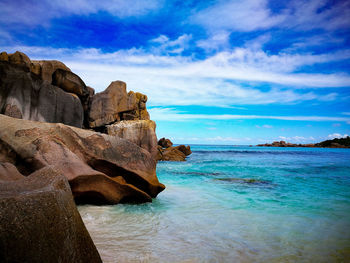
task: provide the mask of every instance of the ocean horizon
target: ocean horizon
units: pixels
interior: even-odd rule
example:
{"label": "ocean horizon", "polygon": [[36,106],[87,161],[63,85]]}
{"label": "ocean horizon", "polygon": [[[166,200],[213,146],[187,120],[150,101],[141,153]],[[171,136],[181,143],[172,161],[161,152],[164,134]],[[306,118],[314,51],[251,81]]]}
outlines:
{"label": "ocean horizon", "polygon": [[157,177],[167,187],[153,202],[139,205],[129,204],[121,204],[110,206],[99,206],[83,205],[78,207],[82,218],[96,245],[104,262],[342,262],[349,262],[350,255],[350,149],[312,148],[290,148],[208,145],[195,145],[191,146],[193,152],[185,162],[159,162],[157,166]]}

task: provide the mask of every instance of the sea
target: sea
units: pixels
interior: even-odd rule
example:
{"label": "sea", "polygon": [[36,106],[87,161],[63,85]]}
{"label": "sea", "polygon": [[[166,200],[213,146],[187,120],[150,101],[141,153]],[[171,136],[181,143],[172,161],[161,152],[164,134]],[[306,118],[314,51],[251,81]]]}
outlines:
{"label": "sea", "polygon": [[191,145],[192,153],[185,162],[159,162],[157,166],[157,174],[160,181],[166,185],[166,189],[155,198],[152,203],[140,204],[122,204],[106,206],[84,205],[77,207],[104,262],[282,262],[350,262],[350,149],[302,148],[284,148],[237,146]]}

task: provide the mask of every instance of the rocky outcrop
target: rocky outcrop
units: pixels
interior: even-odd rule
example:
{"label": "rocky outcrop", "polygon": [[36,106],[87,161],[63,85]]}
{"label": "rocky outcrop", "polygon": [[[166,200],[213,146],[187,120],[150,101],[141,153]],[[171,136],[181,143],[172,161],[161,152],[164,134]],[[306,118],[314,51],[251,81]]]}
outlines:
{"label": "rocky outcrop", "polygon": [[98,127],[113,123],[113,122],[120,121],[120,113],[136,109],[136,96],[128,96],[126,89],[126,84],[121,81],[114,81],[109,85],[105,91],[95,94],[92,99],[90,112],[89,117],[90,128]]}
{"label": "rocky outcrop", "polygon": [[0,256],[1,262],[102,262],[95,246],[92,241],[90,236],[86,229],[74,203],[69,185],[66,178],[61,173],[61,172],[50,167],[43,168],[27,176],[23,176],[18,172],[14,166],[8,163],[0,163]]}
{"label": "rocky outcrop", "polygon": [[165,138],[161,138],[158,142],[158,149],[157,160],[166,161],[185,161],[187,156],[191,154],[192,152],[190,148],[190,146],[181,145],[174,147],[172,146],[173,144],[170,140]]}
{"label": "rocky outcrop", "polygon": [[162,147],[163,148],[168,148],[172,146],[173,144],[170,140],[163,137],[164,138],[162,138],[158,141],[158,145]]}
{"label": "rocky outcrop", "polygon": [[16,118],[46,122],[59,123],[59,122],[78,127],[82,127],[84,115],[81,101],[75,96],[66,92],[59,88],[41,80],[40,78],[28,71],[25,71],[20,62],[27,63],[27,56],[16,55],[14,61],[17,63],[11,63],[4,61],[0,61],[0,114],[4,114]]}
{"label": "rocky outcrop", "polygon": [[47,166],[52,166],[65,175],[69,182],[74,196],[78,202],[91,203],[105,203],[114,204],[122,202],[145,202],[149,201],[165,188],[158,180],[156,174],[156,161],[148,151],[127,140],[114,136],[76,128],[60,124],[42,123],[16,119],[0,115],[0,160],[9,162],[16,165],[21,173],[28,174]]}
{"label": "rocky outcrop", "polygon": [[11,64],[18,65],[22,66],[30,70],[31,65],[31,61],[28,56],[21,52],[17,51],[16,52],[12,54],[8,54],[8,60]]}
{"label": "rocky outcrop", "polygon": [[328,140],[313,144],[312,143],[308,144],[297,144],[287,143],[284,141],[274,141],[273,143],[269,144],[270,143],[263,144],[259,144],[256,146],[271,147],[309,147],[328,148],[350,148],[350,138],[349,136],[346,138],[336,138],[332,140]]}
{"label": "rocky outcrop", "polygon": [[155,131],[156,125],[154,121],[148,120],[135,120],[133,121],[123,121],[117,122],[111,125],[106,126],[107,130],[107,134],[120,137],[130,141],[134,143],[142,148],[146,149],[151,155],[155,160],[158,152],[157,143],[157,139]]}
{"label": "rocky outcrop", "polygon": [[65,64],[59,61],[55,60],[32,60],[31,67],[31,72],[37,75],[44,81],[50,84],[52,84],[52,77],[54,73],[57,69],[60,69],[69,72],[71,71]]}
{"label": "rocky outcrop", "polygon": [[69,71],[64,70],[60,69],[58,69],[53,73],[52,78],[52,84],[58,87],[59,87],[66,92],[76,94],[82,101],[86,99],[89,95],[89,91],[85,84],[79,76]]}
{"label": "rocky outcrop", "polygon": [[114,81],[109,85],[105,91],[96,94],[92,97],[91,106],[89,114],[89,127],[94,128],[104,126],[118,121],[125,120],[149,120],[149,115],[146,109],[147,96],[140,93],[129,92],[128,94],[126,91],[126,83],[119,81]]}

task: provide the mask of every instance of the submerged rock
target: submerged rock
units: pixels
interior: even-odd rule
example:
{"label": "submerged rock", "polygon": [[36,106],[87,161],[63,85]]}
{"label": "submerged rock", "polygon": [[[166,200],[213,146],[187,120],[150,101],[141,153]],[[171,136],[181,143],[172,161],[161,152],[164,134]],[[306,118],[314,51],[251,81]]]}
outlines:
{"label": "submerged rock", "polygon": [[158,149],[157,160],[166,161],[185,161],[187,156],[191,154],[192,152],[190,148],[190,146],[181,145],[174,147],[172,147],[173,144],[170,139],[162,138],[158,141]]}
{"label": "submerged rock", "polygon": [[167,139],[163,137],[164,138],[162,138],[158,141],[158,145],[159,145],[163,148],[168,148],[172,146],[173,146],[173,144],[170,139]]}
{"label": "submerged rock", "polygon": [[269,183],[271,182],[258,179],[254,179],[238,178],[215,178],[214,180],[222,181],[227,182],[232,182],[248,184],[258,185],[262,185],[271,184]]}
{"label": "submerged rock", "polygon": [[27,174],[47,166],[52,166],[61,172],[69,181],[74,196],[78,202],[91,203],[105,203],[114,204],[122,202],[145,202],[149,201],[165,188],[158,180],[156,174],[156,161],[148,151],[127,140],[117,137],[72,127],[61,124],[42,123],[16,119],[0,115],[0,159],[15,164],[22,173]]}
{"label": "submerged rock", "polygon": [[170,147],[161,151],[161,156],[160,160],[165,161],[185,161],[186,159],[186,155],[182,152],[176,148],[174,147]]}
{"label": "submerged rock", "polygon": [[[1,262],[102,262],[96,248],[91,239],[90,235],[86,229],[74,202],[67,179],[57,170],[50,167],[43,168],[25,177],[20,174],[12,164],[0,164],[0,256]],[[3,171],[11,171],[9,174]]]}

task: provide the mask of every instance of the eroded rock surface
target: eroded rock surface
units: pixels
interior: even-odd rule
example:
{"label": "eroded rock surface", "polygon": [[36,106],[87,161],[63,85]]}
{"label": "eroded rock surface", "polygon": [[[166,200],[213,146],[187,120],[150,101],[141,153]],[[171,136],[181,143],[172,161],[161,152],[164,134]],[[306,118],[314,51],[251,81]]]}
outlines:
{"label": "eroded rock surface", "polygon": [[107,134],[120,137],[130,141],[134,143],[142,148],[146,149],[151,155],[155,159],[158,151],[157,146],[157,139],[155,131],[156,125],[154,121],[148,120],[136,120],[132,121],[123,121],[117,122],[111,125],[107,125]]}
{"label": "eroded rock surface", "polygon": [[163,137],[164,138],[162,138],[158,141],[158,145],[159,145],[163,148],[168,148],[172,146],[174,144],[169,140],[171,139],[167,139]]}
{"label": "eroded rock surface", "polygon": [[31,69],[32,72],[37,75],[44,81],[50,84],[52,84],[52,77],[54,72],[58,69],[59,69],[70,72],[71,70],[63,63],[59,61],[55,60],[32,60]]}
{"label": "eroded rock surface", "polygon": [[170,139],[162,138],[158,141],[158,147],[157,160],[166,161],[185,161],[187,156],[191,154],[192,152],[190,148],[190,146],[181,145],[173,147],[173,144]]}
{"label": "eroded rock surface", "polygon": [[[0,163],[0,262],[102,262],[96,249],[75,205],[67,179],[57,170],[50,167],[45,167],[25,177],[20,174],[13,165],[6,163]],[[5,170],[14,172],[7,173]]]}
{"label": "eroded rock surface", "polygon": [[[25,71],[21,65],[14,64],[4,61],[0,61],[0,114],[4,114],[12,117],[45,122],[62,123],[77,127],[82,127],[84,115],[81,101],[77,97],[70,94],[57,87],[44,82],[38,77],[28,71]],[[24,56],[17,55],[19,61]]]}
{"label": "eroded rock surface", "polygon": [[165,188],[158,180],[156,174],[156,161],[148,151],[127,140],[117,137],[72,127],[61,124],[43,123],[17,119],[1,115],[0,117],[0,159],[18,165],[18,169],[23,173],[27,174],[50,165],[63,173],[69,181],[74,196],[78,202],[91,203],[108,203],[113,204],[123,202],[145,202],[149,201]]}

